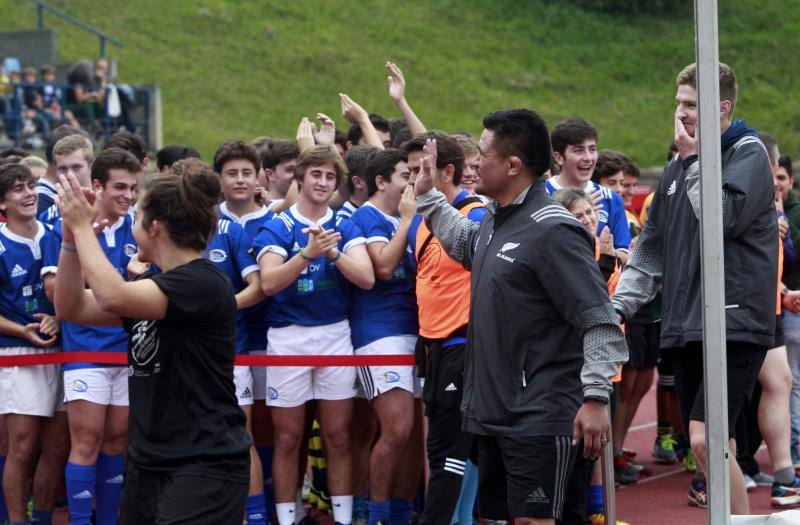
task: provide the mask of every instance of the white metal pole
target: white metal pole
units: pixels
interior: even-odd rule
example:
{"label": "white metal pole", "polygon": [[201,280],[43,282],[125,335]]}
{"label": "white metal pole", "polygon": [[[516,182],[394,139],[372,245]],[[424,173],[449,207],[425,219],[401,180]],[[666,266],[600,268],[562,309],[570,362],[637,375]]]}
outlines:
{"label": "white metal pole", "polygon": [[[617,525],[616,514],[615,489],[613,438],[602,448],[600,460],[602,468],[602,476],[604,488],[604,513],[605,519],[604,523],[612,525]],[[611,409],[610,404],[607,407],[607,413],[611,421]]]}
{"label": "white metal pole", "polygon": [[695,18],[699,120],[696,128],[699,142],[700,179],[701,183],[701,242],[704,369],[707,460],[708,524],[730,524],[730,493],[728,459],[728,446],[725,299],[722,212],[721,150],[718,35],[716,0],[695,0]]}

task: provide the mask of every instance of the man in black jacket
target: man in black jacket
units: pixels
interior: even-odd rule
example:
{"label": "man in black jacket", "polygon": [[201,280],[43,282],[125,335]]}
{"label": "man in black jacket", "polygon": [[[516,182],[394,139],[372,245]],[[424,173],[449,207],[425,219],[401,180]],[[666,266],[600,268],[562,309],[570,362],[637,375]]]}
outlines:
{"label": "man in black jacket", "polygon": [[[689,430],[691,445],[702,469],[706,466],[702,339],[703,335],[701,290],[699,165],[697,151],[697,112],[696,67],[693,63],[678,74],[675,125],[678,153],[666,167],[653,198],[648,220],[620,280],[613,302],[620,316],[629,317],[654,297],[659,281],[663,290],[661,348],[673,348],[676,388],[685,425]],[[735,514],[747,514],[749,507],[742,474],[735,460],[735,424],[742,407],[750,397],[767,351],[774,342],[779,237],[774,202],[774,190],[767,152],[757,133],[742,120],[731,121],[737,97],[737,81],[729,66],[720,63],[723,227],[725,270],[725,303],[727,338],[728,422],[730,435],[731,511]],[[705,482],[696,479],[689,491],[690,504],[706,506]]]}
{"label": "man in black jacket", "polygon": [[571,214],[548,196],[541,176],[550,165],[550,147],[546,125],[536,113],[528,110],[506,110],[487,114],[479,145],[480,156],[478,192],[493,199],[480,225],[466,220],[433,186],[432,173],[436,165],[436,141],[426,143],[423,166],[415,182],[419,212],[426,217],[446,253],[471,271],[471,301],[466,350],[462,410],[464,430],[478,435],[479,457],[479,512],[482,518],[527,524],[552,523],[561,516],[566,484],[577,452],[572,448],[583,437],[585,455],[595,457],[608,439],[609,423],[605,406],[612,388],[610,380],[628,356],[625,341],[595,260],[593,239]]}

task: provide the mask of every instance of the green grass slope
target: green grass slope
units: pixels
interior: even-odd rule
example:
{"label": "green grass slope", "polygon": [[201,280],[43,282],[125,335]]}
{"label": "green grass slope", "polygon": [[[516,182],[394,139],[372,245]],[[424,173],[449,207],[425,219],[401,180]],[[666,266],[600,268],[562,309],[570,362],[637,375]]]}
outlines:
{"label": "green grass slope", "polygon": [[[119,61],[122,82],[160,84],[163,90],[165,143],[195,144],[208,159],[220,141],[233,137],[249,139],[259,135],[293,138],[298,120],[322,110],[340,122],[337,92],[346,92],[370,111],[392,116],[399,114],[387,95],[383,62],[391,59],[402,67],[408,80],[407,98],[428,127],[479,133],[482,114],[503,107],[528,107],[539,111],[550,125],[568,115],[580,115],[598,126],[601,146],[623,150],[644,166],[661,164],[673,135],[674,77],[683,66],[694,59],[693,9],[691,1],[675,12],[657,15],[609,15],[579,8],[567,0],[367,0],[352,2],[336,0],[142,0],[126,1],[54,0],[52,4],[124,41],[124,49],[110,48],[110,56]],[[736,115],[746,117],[751,125],[774,133],[790,155],[800,153],[800,77],[796,62],[800,54],[800,0],[720,0],[720,58],[733,66],[739,78],[740,94]],[[48,14],[46,26],[58,28],[60,61],[97,57],[97,40]],[[23,0],[0,0],[0,30],[35,28],[36,6]]]}

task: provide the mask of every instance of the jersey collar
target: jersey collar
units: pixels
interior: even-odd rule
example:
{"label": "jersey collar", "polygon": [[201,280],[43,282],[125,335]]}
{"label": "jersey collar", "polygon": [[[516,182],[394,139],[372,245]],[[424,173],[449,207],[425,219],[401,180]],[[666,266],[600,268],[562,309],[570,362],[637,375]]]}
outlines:
{"label": "jersey collar", "polygon": [[229,210],[225,201],[220,204],[220,210],[222,214],[230,218],[235,222],[243,226],[250,220],[261,218],[268,214],[270,210],[267,206],[262,206],[259,210],[239,216]]}
{"label": "jersey collar", "polygon": [[0,233],[10,240],[27,246],[31,251],[35,259],[41,259],[41,254],[40,241],[45,232],[45,228],[41,222],[37,221],[37,232],[35,235],[34,239],[23,237],[12,232],[4,222],[0,227]]}
{"label": "jersey collar", "polygon": [[333,215],[333,211],[328,207],[325,214],[321,218],[316,221],[312,221],[312,220],[305,217],[300,213],[296,203],[290,209],[292,216],[299,222],[307,226],[317,226],[326,223],[332,219]]}

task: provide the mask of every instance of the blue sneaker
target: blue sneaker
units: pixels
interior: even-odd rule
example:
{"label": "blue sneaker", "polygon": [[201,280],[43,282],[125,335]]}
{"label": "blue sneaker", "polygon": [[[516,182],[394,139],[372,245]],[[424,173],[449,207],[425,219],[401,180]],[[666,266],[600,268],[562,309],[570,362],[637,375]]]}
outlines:
{"label": "blue sneaker", "polygon": [[706,485],[705,481],[693,479],[688,493],[688,501],[689,505],[701,508],[707,508],[707,500]]}
{"label": "blue sneaker", "polygon": [[782,508],[800,505],[800,478],[796,478],[792,484],[783,484],[776,482],[773,483],[771,489],[771,506]]}

